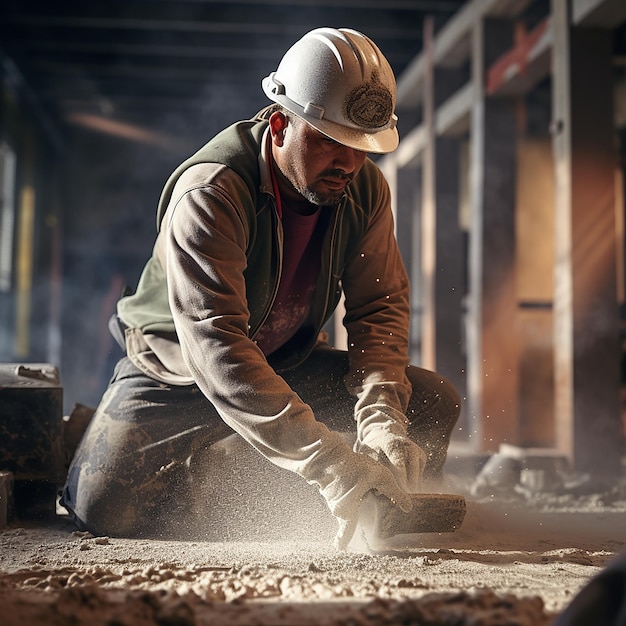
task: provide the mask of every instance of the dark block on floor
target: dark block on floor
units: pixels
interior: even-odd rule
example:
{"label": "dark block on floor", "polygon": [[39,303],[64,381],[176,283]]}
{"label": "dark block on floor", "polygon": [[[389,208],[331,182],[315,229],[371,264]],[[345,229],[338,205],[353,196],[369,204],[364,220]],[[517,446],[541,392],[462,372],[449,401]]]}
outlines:
{"label": "dark block on floor", "polygon": [[[16,514],[23,517],[33,505],[55,514],[55,493],[57,488],[64,480],[65,468],[63,446],[63,419],[62,414],[63,390],[60,384],[58,369],[51,364],[0,364],[0,471],[12,472],[14,479],[14,491]],[[33,493],[41,494],[43,501],[35,502],[32,497]],[[34,484],[38,489],[31,489]]]}

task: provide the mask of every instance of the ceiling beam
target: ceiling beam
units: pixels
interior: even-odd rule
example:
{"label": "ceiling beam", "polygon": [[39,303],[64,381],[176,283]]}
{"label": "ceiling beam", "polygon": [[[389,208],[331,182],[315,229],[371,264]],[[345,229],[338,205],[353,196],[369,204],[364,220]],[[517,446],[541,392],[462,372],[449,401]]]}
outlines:
{"label": "ceiling beam", "polygon": [[[291,33],[295,37],[301,35],[302,27],[293,22],[288,25],[272,23],[215,21],[193,20],[170,20],[166,18],[158,19],[119,17],[92,17],[33,15],[21,15],[8,19],[12,25],[27,27],[82,29],[146,31],[153,33],[173,32],[244,36],[284,36]],[[375,26],[367,29],[373,38],[387,37],[395,39],[415,39],[416,35],[421,38],[421,24],[407,24],[403,25]]]}

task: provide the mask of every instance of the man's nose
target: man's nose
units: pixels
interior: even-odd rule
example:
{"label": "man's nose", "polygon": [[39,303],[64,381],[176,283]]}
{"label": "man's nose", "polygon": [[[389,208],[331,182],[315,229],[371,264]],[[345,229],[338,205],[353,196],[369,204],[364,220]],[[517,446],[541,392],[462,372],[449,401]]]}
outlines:
{"label": "man's nose", "polygon": [[347,146],[340,146],[335,155],[334,164],[334,168],[343,170],[347,174],[353,173],[355,171],[361,152]]}

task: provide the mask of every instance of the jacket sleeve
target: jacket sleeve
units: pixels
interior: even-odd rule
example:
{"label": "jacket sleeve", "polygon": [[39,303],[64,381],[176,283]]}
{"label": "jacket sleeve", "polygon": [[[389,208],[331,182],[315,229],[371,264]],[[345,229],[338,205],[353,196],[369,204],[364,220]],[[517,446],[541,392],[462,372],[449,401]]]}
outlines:
{"label": "jacket sleeve", "polygon": [[406,368],[409,362],[408,354],[410,309],[408,277],[395,238],[389,188],[381,172],[376,168],[378,178],[373,186],[373,206],[370,220],[359,251],[345,267],[342,277],[342,285],[345,296],[346,313],[344,321],[348,335],[348,349],[350,360],[350,371],[346,378],[346,383],[351,393],[357,396],[356,414],[365,407],[379,407],[405,413],[412,387],[406,376]]}
{"label": "jacket sleeve", "polygon": [[249,232],[243,213],[232,199],[246,192],[244,183],[230,170],[227,174],[212,182],[188,188],[171,202],[162,225],[165,240],[162,255],[167,277],[169,301],[184,360],[198,386],[215,407],[224,421],[276,465],[295,472],[323,487],[331,478],[326,469],[334,458],[350,456],[351,452],[340,436],[315,419],[311,410],[268,364],[262,352],[248,335],[249,312],[247,306],[244,273]]}

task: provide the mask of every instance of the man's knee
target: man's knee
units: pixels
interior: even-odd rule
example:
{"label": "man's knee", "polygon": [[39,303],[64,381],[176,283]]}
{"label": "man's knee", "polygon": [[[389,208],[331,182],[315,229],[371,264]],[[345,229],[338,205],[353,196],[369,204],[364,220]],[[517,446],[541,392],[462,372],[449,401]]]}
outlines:
{"label": "man's knee", "polygon": [[88,531],[96,535],[104,535],[122,537],[132,537],[138,532],[136,509],[136,504],[129,500],[122,485],[112,477],[107,477],[100,472],[88,473],[73,465],[70,469],[60,502],[66,508],[80,530]]}
{"label": "man's knee", "polygon": [[106,475],[102,471],[91,474],[86,471],[77,475],[70,473],[61,498],[61,504],[66,507],[80,529],[89,531],[95,535],[105,535],[115,537],[159,537],[171,531],[164,528],[179,516],[181,511],[186,509],[190,494],[188,489],[189,479],[187,468],[175,463],[170,463],[159,470],[140,476],[128,476],[124,472]]}
{"label": "man's knee", "polygon": [[437,373],[414,366],[409,366],[407,374],[412,386],[412,393],[409,403],[409,412],[415,415],[436,416],[447,423],[455,424],[460,413],[461,398],[453,384],[443,376]]}
{"label": "man's knee", "polygon": [[425,478],[432,480],[441,480],[451,435],[460,413],[460,397],[455,387],[444,377],[437,373],[412,366],[410,366],[407,372],[413,387],[412,395],[409,403],[407,415],[410,422],[409,436],[422,447],[427,456],[427,463],[425,469]]}

